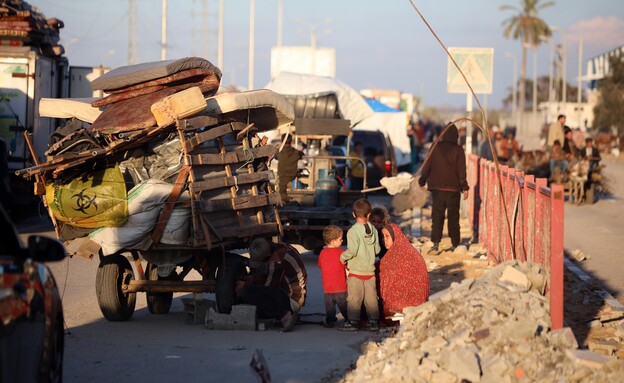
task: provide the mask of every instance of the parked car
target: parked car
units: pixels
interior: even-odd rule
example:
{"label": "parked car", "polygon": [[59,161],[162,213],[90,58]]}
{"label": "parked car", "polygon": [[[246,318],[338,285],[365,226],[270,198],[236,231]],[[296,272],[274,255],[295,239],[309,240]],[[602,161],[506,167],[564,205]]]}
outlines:
{"label": "parked car", "polygon": [[64,331],[64,321],[61,301],[55,280],[51,272],[43,262],[61,261],[66,255],[64,247],[57,240],[37,235],[28,238],[28,246],[24,247],[2,205],[0,203],[0,230],[3,234],[0,243],[0,382],[61,382],[63,369]]}
{"label": "parked car", "polygon": [[[364,149],[364,159],[367,165],[367,184],[368,188],[380,186],[379,180],[384,177],[389,176],[395,176],[397,173],[394,151],[391,140],[385,134],[380,131],[375,131],[361,130],[353,129],[352,136],[350,141],[351,149],[356,142],[362,142]],[[344,147],[343,152],[346,152],[347,136],[336,136],[333,141],[333,147],[337,146]]]}

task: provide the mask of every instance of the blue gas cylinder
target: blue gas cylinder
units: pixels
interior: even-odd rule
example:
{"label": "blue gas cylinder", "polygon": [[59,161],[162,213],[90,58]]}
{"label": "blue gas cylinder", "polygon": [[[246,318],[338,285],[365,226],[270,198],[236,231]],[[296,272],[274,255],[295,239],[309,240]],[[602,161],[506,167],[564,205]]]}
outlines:
{"label": "blue gas cylinder", "polygon": [[336,182],[334,174],[323,169],[319,171],[319,177],[315,184],[315,190],[314,199],[316,207],[335,207],[338,203],[338,183]]}

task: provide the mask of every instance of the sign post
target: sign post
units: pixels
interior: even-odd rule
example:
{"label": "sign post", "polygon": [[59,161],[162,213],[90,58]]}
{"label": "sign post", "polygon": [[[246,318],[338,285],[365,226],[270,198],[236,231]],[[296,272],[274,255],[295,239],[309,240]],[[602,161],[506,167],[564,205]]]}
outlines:
{"label": "sign post", "polygon": [[[466,111],[469,118],[473,108],[472,107],[473,97],[470,91],[471,86],[475,94],[492,94],[493,64],[494,48],[448,48],[449,52],[465,76],[466,81],[450,58],[448,59],[447,72],[447,89],[448,93],[465,93],[467,97],[467,102]],[[471,154],[473,150],[472,136],[473,130],[472,124],[468,122],[466,125],[466,153]]]}

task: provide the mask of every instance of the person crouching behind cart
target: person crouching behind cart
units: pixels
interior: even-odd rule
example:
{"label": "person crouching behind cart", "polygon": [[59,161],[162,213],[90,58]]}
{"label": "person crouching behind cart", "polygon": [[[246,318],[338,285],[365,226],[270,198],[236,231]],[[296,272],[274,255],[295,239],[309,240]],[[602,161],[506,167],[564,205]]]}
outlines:
{"label": "person crouching behind cart", "polygon": [[282,331],[291,331],[297,321],[300,308],[305,304],[307,277],[305,266],[300,254],[294,247],[285,243],[272,243],[263,238],[258,238],[251,242],[249,249],[250,260],[249,264],[251,271],[245,279],[236,283],[235,291],[237,296],[242,302],[257,306],[258,316],[262,318],[274,318],[281,321]]}

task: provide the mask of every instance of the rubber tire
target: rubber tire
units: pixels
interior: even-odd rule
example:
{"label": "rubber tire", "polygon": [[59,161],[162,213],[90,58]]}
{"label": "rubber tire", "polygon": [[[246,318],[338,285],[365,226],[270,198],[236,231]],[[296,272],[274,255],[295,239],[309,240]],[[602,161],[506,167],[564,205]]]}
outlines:
{"label": "rubber tire", "polygon": [[236,280],[237,281],[247,274],[246,267],[247,259],[237,254],[230,253],[226,254],[225,263],[219,266],[216,277],[216,288],[215,294],[217,309],[219,313],[227,314],[231,313],[232,306],[236,304],[236,298],[234,289]]}
{"label": "rubber tire", "polygon": [[107,320],[112,321],[127,321],[132,317],[136,303],[136,293],[131,293],[123,294],[122,287],[124,275],[129,276],[129,281],[135,279],[133,270],[127,258],[120,254],[115,254],[101,258],[96,275],[96,293],[99,306],[102,313]]}
{"label": "rubber tire", "polygon": [[[151,314],[167,314],[170,310],[172,304],[173,296],[173,292],[165,293],[154,293],[146,292],[146,297],[148,309]],[[149,280],[169,280],[170,277],[163,278],[158,275],[158,269],[157,265],[152,264],[148,262],[146,269],[146,274]]]}

